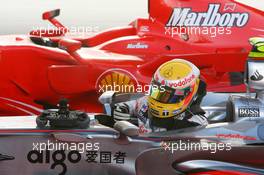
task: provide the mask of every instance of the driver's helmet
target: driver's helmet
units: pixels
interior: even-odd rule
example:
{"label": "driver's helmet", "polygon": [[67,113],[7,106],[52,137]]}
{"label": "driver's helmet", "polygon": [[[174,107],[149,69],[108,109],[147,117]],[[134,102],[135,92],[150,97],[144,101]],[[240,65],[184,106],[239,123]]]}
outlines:
{"label": "driver's helmet", "polygon": [[175,59],[162,64],[156,71],[152,79],[150,91],[150,94],[148,98],[149,112],[153,117],[164,118],[168,118],[177,116],[181,113],[185,111],[187,107],[191,104],[197,92],[199,86],[200,78],[200,71],[195,65],[188,61],[180,59]]}

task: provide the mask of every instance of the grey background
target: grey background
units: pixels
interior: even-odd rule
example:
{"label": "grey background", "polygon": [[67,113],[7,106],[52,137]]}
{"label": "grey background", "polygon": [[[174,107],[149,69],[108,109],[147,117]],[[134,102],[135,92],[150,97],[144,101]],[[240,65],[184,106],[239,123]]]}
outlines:
{"label": "grey background", "polygon": [[139,17],[148,17],[147,8],[147,0],[0,0],[0,34],[18,34],[27,33],[36,27],[43,26],[43,27],[48,26],[49,22],[42,20],[42,12],[58,8],[62,9],[61,10],[61,14],[58,18],[61,22],[67,26],[72,27],[97,27],[101,30],[111,27],[125,26],[131,22],[135,19]]}
{"label": "grey background", "polygon": [[[77,26],[97,28],[101,30],[111,27],[124,26],[139,17],[147,17],[147,0],[0,0],[0,34],[25,34],[37,27],[44,27],[49,26],[47,21],[42,21],[41,16],[44,11],[61,8],[61,14],[58,19],[64,24],[69,27],[79,27]],[[237,0],[239,1],[264,10],[264,0]]]}

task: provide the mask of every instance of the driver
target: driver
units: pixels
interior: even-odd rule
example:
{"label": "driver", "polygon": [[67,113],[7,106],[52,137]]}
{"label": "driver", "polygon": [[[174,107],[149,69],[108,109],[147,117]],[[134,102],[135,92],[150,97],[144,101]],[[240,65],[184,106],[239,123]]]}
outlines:
{"label": "driver", "polygon": [[206,113],[200,108],[200,104],[203,98],[206,94],[206,85],[200,78],[200,71],[196,66],[185,60],[179,59],[175,59],[162,64],[156,71],[152,79],[149,95],[140,98],[136,100],[115,104],[115,108],[113,112],[114,119],[115,121],[126,120],[140,127],[140,133],[144,133],[162,131],[179,129],[183,128],[208,124],[207,119],[204,115]]}

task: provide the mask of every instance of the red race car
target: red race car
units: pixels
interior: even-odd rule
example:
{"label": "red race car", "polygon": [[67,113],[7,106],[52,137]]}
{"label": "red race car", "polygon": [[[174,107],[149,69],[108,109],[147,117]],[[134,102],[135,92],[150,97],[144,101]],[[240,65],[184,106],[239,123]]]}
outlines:
{"label": "red race car", "polygon": [[43,14],[43,19],[47,19],[56,26],[57,30],[37,30],[30,32],[30,35],[18,35],[0,36],[0,115],[27,115],[37,114],[44,108],[54,107],[61,97],[69,99],[71,108],[92,112],[98,112],[102,109],[97,101],[99,94],[107,90],[114,90],[122,92],[141,91],[146,92],[153,73],[162,63],[175,58],[181,58],[191,61],[200,68],[203,78],[207,83],[209,91],[223,92],[244,91],[243,78],[244,65],[250,48],[248,41],[249,37],[264,36],[264,27],[263,12],[232,0],[217,0],[213,2],[206,0],[149,0],[149,19],[137,19],[125,27],[116,28],[101,32],[94,35],[80,38],[70,36],[68,28],[64,26],[54,18],[59,15],[59,10],[50,11]]}

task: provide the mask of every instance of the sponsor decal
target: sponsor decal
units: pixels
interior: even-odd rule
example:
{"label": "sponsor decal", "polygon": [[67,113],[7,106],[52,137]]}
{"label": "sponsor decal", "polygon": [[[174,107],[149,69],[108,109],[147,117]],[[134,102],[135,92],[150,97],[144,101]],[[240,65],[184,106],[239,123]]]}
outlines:
{"label": "sponsor decal", "polygon": [[[219,4],[209,4],[208,8],[206,12],[194,12],[193,13],[192,8],[174,8],[173,12],[166,25],[168,27],[178,27],[182,26],[191,27],[197,26],[208,27],[217,27],[215,26],[224,27],[242,27],[246,25],[249,19],[249,14],[245,12],[244,13],[236,12],[229,12],[221,13],[219,12],[221,5]],[[224,7],[229,9],[232,7]],[[232,9],[234,8],[233,6]]]}
{"label": "sponsor decal", "polygon": [[149,26],[141,26],[139,30],[142,32],[149,32],[150,30],[149,31]]}
{"label": "sponsor decal", "polygon": [[169,111],[167,110],[163,110],[162,115],[165,116],[169,116]]}
{"label": "sponsor decal", "polygon": [[243,108],[239,108],[238,111],[238,116],[241,117],[260,117],[260,112],[259,108],[251,108],[245,107]]}
{"label": "sponsor decal", "polygon": [[100,94],[101,93],[108,91],[123,92],[129,93],[130,92],[134,92],[138,85],[139,85],[137,79],[129,72],[123,69],[116,68],[110,69],[109,69],[101,74],[97,80],[96,83],[96,88]]}
{"label": "sponsor decal", "polygon": [[236,4],[234,3],[226,3],[223,10],[226,11],[231,10],[229,11],[234,11],[236,8]]}
{"label": "sponsor decal", "polygon": [[187,77],[182,80],[180,80],[176,82],[169,82],[168,85],[170,87],[175,88],[179,87],[184,86],[189,83],[193,80],[195,79],[195,75],[193,73],[191,76]]}
{"label": "sponsor decal", "polygon": [[254,74],[250,76],[250,80],[255,81],[260,81],[264,78],[263,75],[260,74],[258,70],[257,70],[253,73]]}
{"label": "sponsor decal", "polygon": [[[51,164],[50,169],[56,169],[54,168],[59,167],[62,169],[60,173],[57,174],[60,175],[66,175],[68,170],[68,165],[64,162],[70,162],[67,164],[76,164],[82,161],[82,155],[78,150],[66,152],[65,150],[57,150],[53,152],[52,152],[48,150],[44,151],[33,150],[28,153],[27,158],[30,163],[35,164]],[[123,164],[125,163],[126,153],[121,151],[115,152],[114,153],[110,151],[97,151],[91,150],[93,151],[86,151],[85,158],[84,162],[85,161],[88,163],[98,164],[96,163],[105,164]]]}
{"label": "sponsor decal", "polygon": [[235,139],[250,140],[256,140],[256,138],[251,136],[245,136],[238,134],[218,134],[215,136],[219,138],[230,139]]}
{"label": "sponsor decal", "polygon": [[52,162],[50,167],[51,169],[55,169],[58,166],[60,166],[62,170],[59,174],[60,175],[65,175],[67,171],[67,167],[65,163],[66,160],[74,164],[78,163],[81,159],[81,154],[77,151],[71,151],[68,153],[67,153],[63,150],[58,150],[52,153],[49,150],[45,151],[32,150],[27,154],[27,158],[30,163],[35,164],[41,164],[48,163]]}
{"label": "sponsor decal", "polygon": [[112,164],[126,164],[125,159],[127,156],[126,152],[120,151],[101,150],[99,147],[100,143],[93,143],[85,142],[87,143],[63,142],[54,142],[48,140],[48,142],[38,143],[33,143],[33,149],[27,153],[27,159],[29,163],[38,165],[39,164],[46,164],[50,165],[50,169],[55,170],[59,169],[57,175],[66,175],[68,171],[68,166],[72,167],[72,165],[70,164],[86,163],[94,165],[99,163],[102,164]]}
{"label": "sponsor decal", "polygon": [[137,43],[135,44],[129,44],[127,45],[127,49],[148,49],[149,46],[147,44]]}

